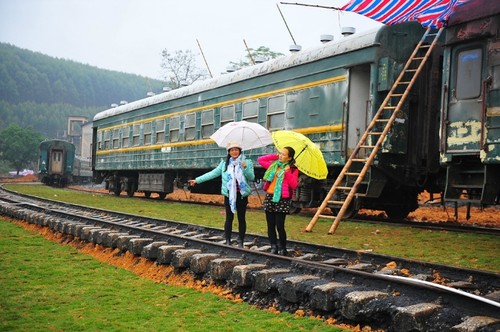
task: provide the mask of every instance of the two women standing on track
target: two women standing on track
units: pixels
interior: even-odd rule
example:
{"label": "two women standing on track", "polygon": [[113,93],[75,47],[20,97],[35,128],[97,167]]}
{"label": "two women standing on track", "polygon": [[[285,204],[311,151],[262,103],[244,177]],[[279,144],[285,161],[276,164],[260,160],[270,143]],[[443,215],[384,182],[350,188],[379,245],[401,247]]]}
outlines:
{"label": "two women standing on track", "polygon": [[[290,210],[293,191],[298,187],[298,169],[293,165],[295,152],[292,147],[285,147],[280,152],[262,156],[257,159],[260,165],[266,169],[264,176],[265,183],[263,189],[267,192],[263,203],[266,219],[268,235],[271,246],[271,253],[287,256],[286,245],[287,237],[285,227],[285,219]],[[253,163],[243,155],[240,144],[233,142],[227,146],[228,156],[214,169],[188,182],[190,186],[208,181],[221,176],[222,182],[221,193],[224,197],[226,216],[224,227],[226,245],[231,245],[232,223],[236,212],[239,226],[238,247],[243,248],[246,229],[246,211],[248,203],[248,197],[251,193],[250,183],[255,177]]]}

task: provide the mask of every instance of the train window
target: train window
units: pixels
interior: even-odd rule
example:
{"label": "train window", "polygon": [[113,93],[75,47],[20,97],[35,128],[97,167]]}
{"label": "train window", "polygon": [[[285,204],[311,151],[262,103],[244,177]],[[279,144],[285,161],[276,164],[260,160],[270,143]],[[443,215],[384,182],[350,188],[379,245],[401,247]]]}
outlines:
{"label": "train window", "polygon": [[156,143],[164,143],[165,139],[165,120],[163,119],[158,119],[160,120],[156,120]]}
{"label": "train window", "polygon": [[258,115],[259,105],[257,100],[253,100],[253,101],[244,102],[242,105],[242,116],[243,120],[250,122],[254,122],[257,123],[258,121]]}
{"label": "train window", "polygon": [[143,138],[144,145],[151,145],[152,141],[152,123],[150,122],[148,122],[143,124],[143,132],[144,140]]}
{"label": "train window", "polygon": [[113,132],[113,138],[112,143],[113,141],[113,147],[114,149],[119,148],[119,129],[114,129]]}
{"label": "train window", "polygon": [[170,142],[178,142],[179,140],[180,119],[179,117],[180,116],[177,116],[170,118],[169,129],[169,134]]}
{"label": "train window", "polygon": [[220,112],[220,118],[221,126],[222,126],[226,124],[235,120],[235,105],[229,105],[231,106],[227,106],[221,107]]}
{"label": "train window", "polygon": [[99,150],[103,150],[103,133],[101,132],[102,133],[98,133],[97,140],[97,149]]}
{"label": "train window", "polygon": [[214,129],[214,111],[212,108],[211,110],[203,111],[201,115],[201,130],[202,138],[209,138],[212,133],[213,135]]}
{"label": "train window", "polygon": [[130,127],[124,127],[122,131],[122,147],[129,147],[129,145]]}
{"label": "train window", "polygon": [[279,96],[271,97],[268,100],[268,110],[267,121],[269,129],[283,129],[285,126],[285,98],[284,94]]}
{"label": "train window", "polygon": [[474,49],[472,50],[463,51],[458,54],[456,85],[456,99],[470,99],[479,97],[481,92],[481,79],[482,57],[482,49]]}
{"label": "train window", "polygon": [[185,130],[185,140],[194,140],[196,136],[196,113],[190,113],[185,116],[185,126],[184,124]]}
{"label": "train window", "polygon": [[134,126],[133,124],[132,141],[132,145],[135,146],[139,146],[140,144],[140,124],[135,124]]}
{"label": "train window", "polygon": [[107,129],[104,133],[104,150],[106,150],[110,148],[110,131],[108,130]]}

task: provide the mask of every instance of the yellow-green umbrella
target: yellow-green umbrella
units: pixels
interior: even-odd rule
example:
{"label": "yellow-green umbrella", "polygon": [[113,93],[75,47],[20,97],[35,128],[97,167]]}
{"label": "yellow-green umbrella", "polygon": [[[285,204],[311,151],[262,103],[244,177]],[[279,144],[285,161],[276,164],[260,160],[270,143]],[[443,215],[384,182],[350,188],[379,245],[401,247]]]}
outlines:
{"label": "yellow-green umbrella", "polygon": [[326,179],[328,172],[327,166],[322,153],[318,147],[307,137],[297,132],[286,130],[272,131],[272,138],[274,143],[278,150],[280,150],[287,146],[292,147],[295,151],[295,165],[301,172],[313,178],[321,180]]}

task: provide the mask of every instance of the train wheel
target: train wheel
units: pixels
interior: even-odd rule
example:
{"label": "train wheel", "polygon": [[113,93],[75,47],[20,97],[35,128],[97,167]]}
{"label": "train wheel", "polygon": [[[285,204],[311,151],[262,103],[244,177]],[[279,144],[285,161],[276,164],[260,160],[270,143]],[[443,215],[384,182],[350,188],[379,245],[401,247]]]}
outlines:
{"label": "train wheel", "polygon": [[289,215],[290,214],[296,214],[300,213],[301,209],[300,207],[293,207],[293,205],[290,209]]}
{"label": "train wheel", "polygon": [[387,215],[389,219],[401,220],[407,217],[409,213],[413,211],[413,209],[409,209],[408,207],[402,206],[392,206],[390,207],[386,207],[384,210]]}
{"label": "train wheel", "polygon": [[[342,219],[346,219],[354,217],[358,212],[359,210],[353,207],[353,204],[351,203],[346,211],[345,211],[343,216]],[[330,207],[330,211],[331,210],[333,215],[338,215],[339,211],[340,213],[340,208],[336,206],[337,207]]]}
{"label": "train wheel", "polygon": [[384,201],[391,202],[391,205],[387,204],[383,208],[389,219],[401,220],[407,217],[409,213],[413,211],[418,208],[418,191],[414,189],[410,188],[399,188],[401,189],[392,190],[389,194],[385,194],[383,198]]}
{"label": "train wheel", "polygon": [[127,196],[129,197],[133,197],[135,192],[132,188],[128,188],[127,191]]}
{"label": "train wheel", "polygon": [[144,195],[146,198],[150,198],[151,194],[151,192],[150,191],[146,191],[145,190]]}
{"label": "train wheel", "polygon": [[[345,219],[351,218],[355,216],[358,212],[359,210],[358,205],[359,207],[359,202],[358,202],[356,197],[353,199],[349,205],[342,218]],[[337,205],[330,205],[328,206],[332,212],[332,214],[336,216],[340,212],[341,206]]]}
{"label": "train wheel", "polygon": [[120,196],[121,190],[121,185],[120,178],[118,176],[114,176],[113,179],[113,185],[112,189],[115,196]]}
{"label": "train wheel", "polygon": [[166,193],[158,193],[158,199],[161,200],[165,199],[166,195]]}

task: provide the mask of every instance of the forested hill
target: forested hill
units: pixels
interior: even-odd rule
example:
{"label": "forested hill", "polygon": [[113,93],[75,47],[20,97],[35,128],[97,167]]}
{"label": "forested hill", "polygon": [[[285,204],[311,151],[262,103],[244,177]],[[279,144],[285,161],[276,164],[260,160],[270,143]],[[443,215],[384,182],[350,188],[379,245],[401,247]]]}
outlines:
{"label": "forested hill", "polygon": [[130,101],[145,98],[148,91],[161,91],[163,82],[136,75],[101,69],[88,65],[68,60],[55,58],[5,43],[0,43],[0,130],[12,123],[25,127],[30,125],[43,134],[49,137],[64,129],[67,116],[74,115],[86,116],[91,120],[97,112],[109,108],[112,103],[118,103],[123,100]]}

